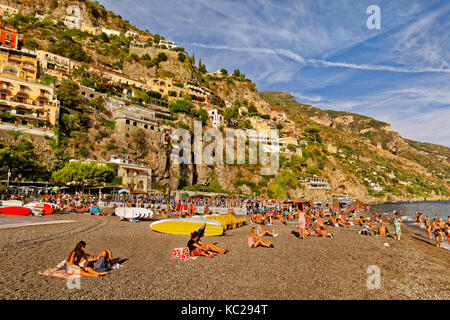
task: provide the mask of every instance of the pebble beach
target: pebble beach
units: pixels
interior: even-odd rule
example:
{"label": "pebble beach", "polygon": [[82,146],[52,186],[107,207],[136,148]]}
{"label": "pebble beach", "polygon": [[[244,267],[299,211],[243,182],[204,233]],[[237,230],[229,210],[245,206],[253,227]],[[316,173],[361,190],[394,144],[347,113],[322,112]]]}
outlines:
{"label": "pebble beach", "polygon": [[[182,259],[172,258],[172,249],[186,246],[189,236],[161,234],[150,230],[150,220],[134,223],[123,221],[114,216],[103,217],[69,214],[54,215],[55,219],[75,220],[75,223],[23,227],[0,230],[2,242],[0,249],[0,300],[27,299],[74,300],[84,299],[165,300],[228,300],[276,300],[329,299],[333,300],[362,299],[450,299],[450,254],[448,250],[435,247],[435,242],[404,228],[400,243],[392,238],[363,236],[353,228],[328,228],[334,238],[314,238],[298,239],[295,235],[296,225],[277,222],[265,228],[279,234],[274,240],[274,248],[248,249],[247,240],[251,225],[227,231],[223,236],[203,238],[204,243],[216,243],[219,247],[228,248],[229,252],[212,258]],[[80,239],[87,243],[86,252],[97,255],[101,250],[110,249],[114,257],[122,260],[122,266],[101,278],[81,278],[81,290],[68,289],[65,279],[37,274],[42,270],[52,268],[65,259]],[[377,265],[381,271],[381,289],[367,289],[367,267]]]}

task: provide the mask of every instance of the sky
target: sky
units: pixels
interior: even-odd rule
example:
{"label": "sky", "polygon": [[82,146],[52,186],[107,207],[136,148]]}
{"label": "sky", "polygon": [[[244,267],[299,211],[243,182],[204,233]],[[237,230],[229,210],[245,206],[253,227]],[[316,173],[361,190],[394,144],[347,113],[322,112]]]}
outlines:
{"label": "sky", "polygon": [[[140,29],[159,34],[181,46],[190,54],[194,53],[197,61],[200,57],[209,72],[214,72],[224,68],[230,72],[237,68],[255,83],[259,91],[284,91],[293,94],[297,101],[323,109],[340,110],[363,114],[391,124],[394,131],[399,132],[404,138],[450,146],[450,1],[444,0],[280,0],[107,0],[98,0],[105,8],[114,12]],[[374,13],[366,11],[371,4],[380,7],[380,29],[369,29],[366,22]]]}

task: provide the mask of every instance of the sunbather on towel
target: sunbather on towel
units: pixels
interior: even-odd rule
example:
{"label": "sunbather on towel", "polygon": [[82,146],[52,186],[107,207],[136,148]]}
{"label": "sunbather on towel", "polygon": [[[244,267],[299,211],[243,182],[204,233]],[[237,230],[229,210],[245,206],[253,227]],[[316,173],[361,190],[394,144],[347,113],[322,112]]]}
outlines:
{"label": "sunbather on towel", "polygon": [[66,263],[66,273],[70,275],[78,274],[82,276],[91,277],[96,277],[106,275],[108,272],[103,271],[99,272],[94,269],[93,266],[97,269],[104,269],[105,265],[100,266],[95,263],[99,260],[107,264],[108,262],[111,267],[113,261],[112,258],[112,254],[110,250],[104,250],[97,256],[90,255],[85,252],[86,243],[84,241],[80,241],[76,246],[74,250],[70,253],[69,257]]}
{"label": "sunbather on towel", "polygon": [[201,255],[207,257],[207,258],[211,258],[217,254],[217,253],[207,250],[203,244],[202,246],[199,242],[199,235],[197,231],[194,231],[191,235],[191,237],[187,244],[187,246],[189,249],[190,255],[191,257],[195,256],[199,256]]}
{"label": "sunbather on towel", "polygon": [[200,238],[202,238],[204,234],[206,226],[206,223],[205,223],[196,231],[198,234],[198,239],[197,243],[201,245],[203,250],[210,251],[216,253],[224,254],[227,252],[227,248],[223,249],[219,247],[212,243],[208,244],[204,244],[201,240],[200,242]]}

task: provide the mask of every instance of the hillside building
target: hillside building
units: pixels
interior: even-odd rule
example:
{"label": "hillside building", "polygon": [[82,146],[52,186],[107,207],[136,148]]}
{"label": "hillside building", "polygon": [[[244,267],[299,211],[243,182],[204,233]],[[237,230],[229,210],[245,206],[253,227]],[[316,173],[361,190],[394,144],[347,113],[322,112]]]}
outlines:
{"label": "hillside building", "polygon": [[3,121],[1,129],[9,129],[4,126],[13,126],[22,130],[30,132],[34,134],[44,134],[53,135],[51,129],[58,124],[59,118],[59,102],[56,98],[53,88],[40,84],[8,77],[0,75],[0,112],[7,115],[7,120]]}
{"label": "hillside building", "polygon": [[11,16],[15,15],[19,13],[19,10],[16,8],[12,7],[2,4],[0,4],[0,16]]}
{"label": "hillside building", "polygon": [[308,189],[320,189],[329,190],[332,188],[331,187],[327,179],[326,178],[314,177],[306,177],[303,181]]}
{"label": "hillside building", "polygon": [[177,46],[174,42],[170,41],[164,40],[161,39],[159,42],[159,46],[165,46],[170,49],[172,48],[176,48]]}
{"label": "hillside building", "polygon": [[14,49],[5,47],[0,47],[0,74],[5,77],[15,78],[13,79],[28,81],[32,81],[36,80],[38,67],[38,63],[37,56],[32,53]]}
{"label": "hillside building", "polygon": [[145,162],[132,160],[126,155],[119,155],[113,155],[108,163],[117,164],[118,166],[117,176],[122,178],[122,185],[126,186],[130,191],[141,191],[146,193],[151,190],[152,176],[152,171],[149,167],[149,164]]}
{"label": "hillside building", "polygon": [[72,74],[75,68],[79,64],[74,61],[66,57],[61,56],[47,51],[41,50],[36,50],[35,52],[39,62],[39,69],[41,73],[46,73],[50,75],[54,76],[61,80],[63,78],[68,76]]}
{"label": "hillside building", "polygon": [[208,110],[208,119],[211,123],[213,127],[217,129],[223,125],[224,123],[224,118],[223,116],[218,109]]}
{"label": "hillside building", "polygon": [[66,14],[65,18],[63,22],[68,28],[73,29],[81,29],[81,11],[79,6],[77,5],[69,5],[66,10]]}
{"label": "hillside building", "polygon": [[13,29],[1,26],[0,27],[0,44],[1,46],[10,48],[17,49],[19,36],[17,31]]}

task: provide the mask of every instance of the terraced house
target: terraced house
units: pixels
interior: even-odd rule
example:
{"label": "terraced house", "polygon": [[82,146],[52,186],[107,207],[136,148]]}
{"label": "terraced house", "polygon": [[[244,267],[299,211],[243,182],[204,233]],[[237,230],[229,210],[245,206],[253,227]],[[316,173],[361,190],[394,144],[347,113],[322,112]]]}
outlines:
{"label": "terraced house", "polygon": [[32,81],[36,80],[38,68],[38,62],[36,54],[29,52],[14,49],[5,47],[0,47],[0,73],[5,76],[17,79],[28,81]]}
{"label": "terraced house", "polygon": [[17,129],[34,134],[42,135],[46,134],[53,135],[52,128],[58,123],[59,117],[59,102],[56,97],[54,88],[35,82],[37,71],[37,62],[36,55],[29,53],[7,48],[0,47],[0,112],[1,116],[0,121],[0,129],[5,130]]}

